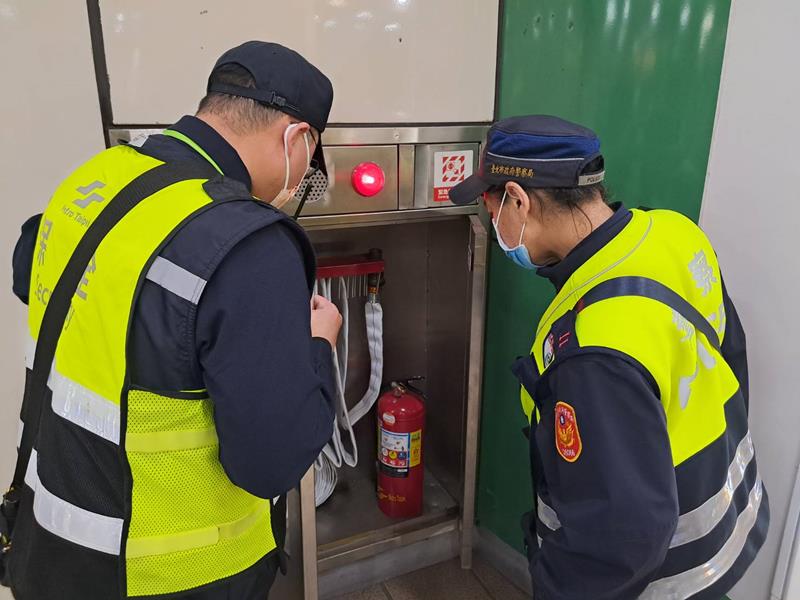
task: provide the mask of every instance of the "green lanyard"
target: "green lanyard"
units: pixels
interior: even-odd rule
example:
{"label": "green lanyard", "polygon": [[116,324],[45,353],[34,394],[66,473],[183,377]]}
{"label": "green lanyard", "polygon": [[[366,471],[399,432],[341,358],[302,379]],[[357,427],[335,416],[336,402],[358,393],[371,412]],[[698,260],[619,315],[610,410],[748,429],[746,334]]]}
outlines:
{"label": "green lanyard", "polygon": [[225,175],[216,162],[212,159],[208,153],[204,150],[193,140],[184,134],[174,130],[166,129],[163,134],[179,140],[188,145],[202,156],[222,175]]}

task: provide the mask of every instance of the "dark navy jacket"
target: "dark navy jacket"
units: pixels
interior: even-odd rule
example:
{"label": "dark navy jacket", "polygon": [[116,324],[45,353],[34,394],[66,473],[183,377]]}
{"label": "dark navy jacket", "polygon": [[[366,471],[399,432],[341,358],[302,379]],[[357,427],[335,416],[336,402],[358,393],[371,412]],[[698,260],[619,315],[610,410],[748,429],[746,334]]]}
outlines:
{"label": "dark navy jacket", "polygon": [[[624,600],[637,598],[663,564],[678,517],[675,475],[663,408],[652,376],[636,362],[611,353],[578,355],[555,365],[549,381],[553,395],[574,408],[581,425],[582,460],[570,464],[558,456],[554,442],[549,453],[530,447],[535,488],[544,471],[548,473],[547,487],[557,486],[563,502],[559,509],[559,517],[572,525],[548,536],[540,547],[536,540],[535,519],[525,519],[524,524],[536,600]],[[559,291],[573,273],[626,227],[632,216],[622,205],[614,205],[614,215],[579,244],[566,258],[556,265],[539,269],[538,274],[547,277]],[[732,302],[723,289],[727,321],[722,353],[739,379],[746,400],[748,384],[744,332]],[[618,516],[622,511],[627,516],[622,524]],[[603,509],[613,501],[614,511]]]}
{"label": "dark navy jacket", "polygon": [[[231,249],[208,283],[197,308],[195,339],[196,356],[191,358],[214,403],[221,461],[231,481],[249,492],[263,498],[274,498],[293,488],[329,438],[332,432],[334,387],[331,347],[326,340],[311,337],[309,280],[300,246],[283,224],[256,231]],[[172,127],[192,139],[210,155],[226,176],[251,188],[249,173],[233,147],[212,128],[195,117],[185,116]],[[26,221],[13,256],[14,292],[26,303],[39,216]],[[163,161],[197,161],[206,164],[206,159],[177,139],[157,134],[149,138],[139,150]],[[132,343],[146,345],[157,336],[138,315],[148,313],[149,294],[143,293],[133,316]],[[170,377],[158,363],[158,352],[136,352],[137,356],[152,357],[153,364],[132,365],[134,381],[147,385],[141,378],[153,377],[169,383]],[[167,245],[161,254],[186,252],[178,237]],[[175,389],[181,389],[184,382],[174,381]]]}

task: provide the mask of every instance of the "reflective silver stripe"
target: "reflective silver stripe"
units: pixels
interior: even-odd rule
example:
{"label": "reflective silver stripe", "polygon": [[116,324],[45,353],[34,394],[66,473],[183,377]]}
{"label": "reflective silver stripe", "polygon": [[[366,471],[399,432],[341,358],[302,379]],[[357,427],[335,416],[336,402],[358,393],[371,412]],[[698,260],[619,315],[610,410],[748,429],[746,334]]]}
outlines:
{"label": "reflective silver stripe", "polygon": [[38,477],[37,466],[38,455],[35,448],[32,452],[25,476],[25,482],[35,493],[33,505],[34,515],[38,524],[51,533],[79,545],[113,555],[119,555],[122,540],[123,520],[91,512],[74,505],[54,495],[44,487]]}
{"label": "reflective silver stripe", "polygon": [[59,373],[54,367],[50,375],[49,384],[52,390],[52,408],[55,413],[77,425],[116,444],[119,444],[120,418],[120,409],[118,405]]}
{"label": "reflective silver stripe", "polygon": [[38,478],[37,465],[38,455],[36,449],[32,447],[24,479],[24,482],[35,492],[38,486]]}
{"label": "reflective silver stripe", "polygon": [[174,263],[161,257],[157,257],[148,272],[146,278],[169,291],[193,303],[197,304],[203,292],[206,281]]}
{"label": "reflective silver stripe", "polygon": [[[738,487],[742,482],[747,468],[754,456],[754,448],[750,431],[740,442],[733,460],[729,467],[725,485],[718,492],[699,507],[680,516],[675,533],[670,544],[671,549],[691,542],[703,537],[712,531],[719,523],[727,512],[732,501],[733,495]],[[540,521],[551,530],[555,530],[562,526],[555,510],[538,498],[538,516]]]}
{"label": "reflective silver stripe", "polygon": [[37,342],[29,335],[27,336],[25,353],[26,367],[28,369],[32,369],[35,355],[36,346]]}
{"label": "reflective silver stripe", "polygon": [[638,600],[683,600],[696,594],[717,582],[733,565],[742,552],[749,534],[756,523],[763,495],[762,483],[759,475],[749,497],[749,502],[738,518],[733,532],[717,554],[708,561],[682,573],[655,581],[646,588]]}
{"label": "reflective silver stripe", "polygon": [[754,450],[750,431],[740,442],[733,460],[729,467],[725,485],[713,496],[699,507],[680,516],[675,533],[670,544],[670,548],[674,548],[701,538],[711,532],[719,523],[727,512],[732,500],[735,491],[744,479],[744,474],[754,455]]}
{"label": "reflective silver stripe", "polygon": [[553,508],[548,505],[539,497],[537,497],[537,506],[538,504],[537,512],[539,520],[548,528],[555,531],[561,527],[561,524],[557,514]]}
{"label": "reflective silver stripe", "polygon": [[[119,445],[120,413],[119,406],[85,387],[60,374],[54,366],[51,370],[48,380],[48,385],[52,391],[52,408],[55,413],[87,430]],[[29,335],[26,344],[26,367],[32,370],[37,342]]]}

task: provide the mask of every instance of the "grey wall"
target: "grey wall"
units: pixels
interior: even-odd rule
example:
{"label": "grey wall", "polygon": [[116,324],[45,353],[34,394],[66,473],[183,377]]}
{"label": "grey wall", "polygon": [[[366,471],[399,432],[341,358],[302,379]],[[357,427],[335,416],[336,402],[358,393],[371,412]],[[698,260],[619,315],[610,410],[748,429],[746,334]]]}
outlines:
{"label": "grey wall", "polygon": [[797,115],[800,81],[798,75],[800,4],[795,0],[734,0],[729,25],[717,116],[710,157],[701,221],[718,251],[725,279],[748,334],[751,400],[751,423],[760,470],[769,492],[772,511],[772,523],[766,546],[746,577],[730,596],[735,600],[760,600],[768,598],[800,453],[800,262],[800,200],[798,142],[800,135],[800,122]]}
{"label": "grey wall", "polygon": [[[26,312],[23,305],[11,294],[11,255],[21,224],[34,213],[41,212],[59,181],[89,156],[103,148],[102,131],[91,52],[85,1],[33,2],[29,0],[7,0],[0,3],[0,76],[3,82],[0,104],[1,123],[0,145],[0,284],[0,379],[3,388],[0,397],[0,487],[5,488],[11,476],[15,459],[19,409],[24,379],[24,343],[26,328]],[[11,598],[5,588],[0,588],[0,599]]]}

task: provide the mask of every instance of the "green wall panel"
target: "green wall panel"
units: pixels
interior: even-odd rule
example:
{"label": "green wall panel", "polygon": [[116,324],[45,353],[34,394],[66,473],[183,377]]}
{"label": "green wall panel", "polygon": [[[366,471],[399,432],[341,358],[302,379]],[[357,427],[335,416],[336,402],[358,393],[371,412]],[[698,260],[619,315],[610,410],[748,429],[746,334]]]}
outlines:
{"label": "green wall panel", "polygon": [[[553,114],[585,124],[599,133],[606,159],[607,183],[614,198],[630,206],[668,207],[698,220],[713,126],[731,0],[505,0],[501,21],[497,117],[537,113]],[[519,404],[517,386],[508,369],[515,356],[528,352],[535,326],[554,293],[549,283],[512,265],[493,244],[490,265],[478,511],[478,523],[521,550],[520,515],[532,506],[527,444],[520,432],[525,423]]]}

